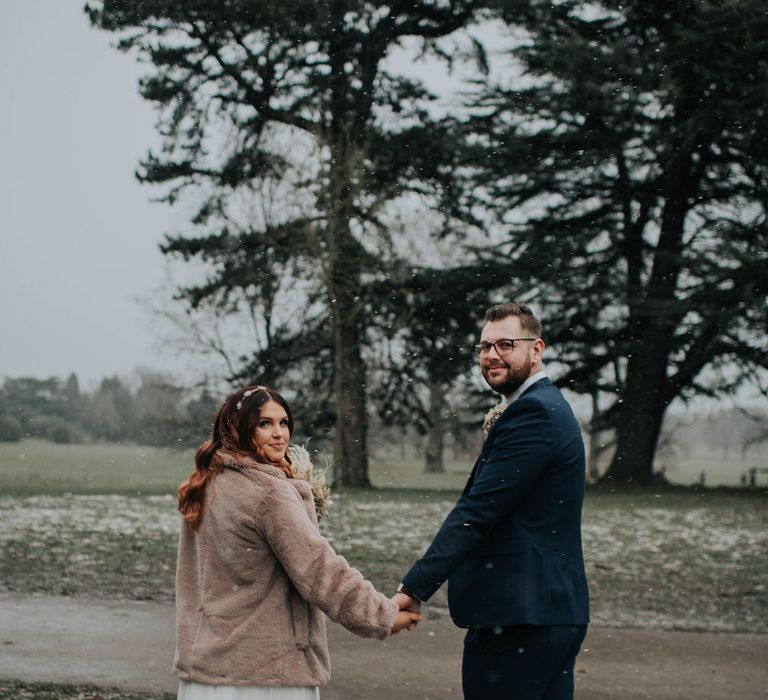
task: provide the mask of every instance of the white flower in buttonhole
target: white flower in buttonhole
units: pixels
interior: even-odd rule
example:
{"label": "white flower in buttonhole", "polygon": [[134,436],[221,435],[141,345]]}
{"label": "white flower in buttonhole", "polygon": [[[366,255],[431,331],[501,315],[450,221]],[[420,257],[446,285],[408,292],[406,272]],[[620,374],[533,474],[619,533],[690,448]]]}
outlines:
{"label": "white flower in buttonhole", "polygon": [[304,447],[297,445],[289,445],[288,449],[291,465],[291,470],[294,478],[305,480],[310,484],[317,514],[318,520],[324,517],[333,504],[329,485],[327,483],[324,471],[320,470],[315,470],[311,462],[310,455]]}
{"label": "white flower in buttonhole", "polygon": [[483,430],[486,437],[490,432],[492,427],[497,420],[507,407],[507,403],[505,399],[502,399],[499,403],[489,410],[485,415],[483,419]]}

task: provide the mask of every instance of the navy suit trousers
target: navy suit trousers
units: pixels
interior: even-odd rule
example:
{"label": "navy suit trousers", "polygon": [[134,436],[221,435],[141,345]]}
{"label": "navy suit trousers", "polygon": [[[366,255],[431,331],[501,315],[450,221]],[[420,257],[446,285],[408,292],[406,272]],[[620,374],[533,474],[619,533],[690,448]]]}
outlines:
{"label": "navy suit trousers", "polygon": [[465,638],[462,672],[464,700],[572,700],[574,692],[574,670],[575,660],[587,631],[587,625],[561,625],[555,626],[516,625],[505,627],[470,629]]}

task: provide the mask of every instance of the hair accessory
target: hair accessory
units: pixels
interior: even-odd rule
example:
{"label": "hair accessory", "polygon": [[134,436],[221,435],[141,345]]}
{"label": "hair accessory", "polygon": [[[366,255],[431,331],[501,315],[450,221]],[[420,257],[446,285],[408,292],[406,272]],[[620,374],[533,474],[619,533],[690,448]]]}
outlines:
{"label": "hair accessory", "polygon": [[243,401],[251,395],[259,391],[267,391],[267,387],[260,385],[259,385],[244,392],[241,398],[238,402],[236,406],[236,410],[241,410],[243,403]]}

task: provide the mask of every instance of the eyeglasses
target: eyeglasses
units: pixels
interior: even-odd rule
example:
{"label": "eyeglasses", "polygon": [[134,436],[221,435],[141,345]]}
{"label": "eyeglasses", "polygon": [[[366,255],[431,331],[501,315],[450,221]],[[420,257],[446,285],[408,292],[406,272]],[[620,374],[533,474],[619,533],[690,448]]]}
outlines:
{"label": "eyeglasses", "polygon": [[525,341],[535,341],[537,338],[517,338],[513,339],[503,338],[493,342],[484,341],[478,344],[473,347],[474,352],[477,357],[484,357],[488,355],[491,349],[494,348],[499,356],[504,356],[511,353],[514,350],[516,342]]}

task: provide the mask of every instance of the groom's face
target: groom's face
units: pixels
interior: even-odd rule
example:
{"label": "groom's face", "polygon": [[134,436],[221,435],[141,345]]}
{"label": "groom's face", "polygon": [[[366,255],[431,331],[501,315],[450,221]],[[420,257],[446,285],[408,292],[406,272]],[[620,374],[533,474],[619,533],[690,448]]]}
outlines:
{"label": "groom's face", "polygon": [[[488,354],[480,359],[480,368],[487,383],[496,392],[507,396],[519,388],[526,379],[541,368],[541,349],[538,342],[522,341],[515,342],[515,348],[509,353],[501,355],[492,347]],[[517,316],[511,316],[501,320],[489,322],[484,326],[480,338],[481,342],[494,342],[503,339],[531,338],[531,333],[523,329]]]}

